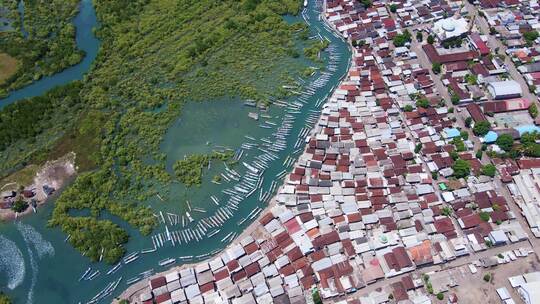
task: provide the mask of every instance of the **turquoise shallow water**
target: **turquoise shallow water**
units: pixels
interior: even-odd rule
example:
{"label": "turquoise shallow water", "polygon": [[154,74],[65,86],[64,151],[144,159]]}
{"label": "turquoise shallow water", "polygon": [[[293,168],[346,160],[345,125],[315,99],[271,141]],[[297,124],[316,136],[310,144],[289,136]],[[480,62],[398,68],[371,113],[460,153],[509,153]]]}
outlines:
{"label": "turquoise shallow water", "polygon": [[[123,266],[112,276],[105,275],[110,266],[100,263],[91,263],[63,241],[66,236],[58,229],[47,228],[46,223],[54,205],[51,203],[40,209],[37,214],[23,219],[17,223],[0,224],[0,245],[7,253],[0,260],[0,286],[19,303],[71,303],[86,302],[112,281],[124,277],[113,296],[117,295],[127,287],[126,280],[152,268],[156,271],[165,270],[157,264],[163,258],[204,254],[225,247],[228,243],[219,241],[230,232],[241,232],[251,221],[238,225],[238,221],[247,216],[255,207],[264,207],[257,192],[240,204],[233,217],[221,227],[221,232],[213,238],[173,247],[169,243],[154,253],[144,254],[135,262]],[[189,103],[184,107],[182,116],[171,126],[160,147],[167,156],[167,164],[169,171],[175,161],[193,153],[208,153],[217,145],[238,149],[246,140],[245,135],[258,139],[262,137],[270,138],[275,129],[265,129],[258,127],[260,123],[248,118],[247,113],[255,110],[235,100],[225,99],[200,103]],[[305,100],[305,104],[295,118],[286,148],[278,153],[278,159],[271,162],[264,174],[265,180],[262,187],[267,190],[277,174],[284,169],[283,162],[295,150],[294,145],[301,129],[305,127],[309,116],[318,110],[317,103],[331,91],[345,74],[351,55],[346,43],[331,34],[318,19],[318,8],[311,1],[307,13],[312,36],[319,34],[330,40],[335,53],[341,57],[334,60],[335,70],[325,85],[317,89],[314,95]],[[187,189],[178,182],[158,191],[164,194],[163,201],[153,197],[148,203],[158,211],[180,214],[188,210],[185,201],[188,197],[192,205],[205,209],[206,213],[192,212],[195,222],[212,214],[217,207],[208,197],[214,195],[223,201],[227,198],[221,191],[231,185],[216,185],[210,182],[211,176],[223,170],[223,165],[214,162],[209,171],[205,171],[202,187]],[[139,251],[153,246],[150,237],[144,237],[116,218],[105,213],[101,217],[111,219],[129,231],[131,238],[127,246],[128,252]],[[78,282],[79,277],[89,267],[100,270],[102,274],[91,281]],[[279,125],[285,114],[286,109],[273,107],[267,114],[273,118],[266,119]],[[242,161],[250,162],[260,151],[246,150]],[[300,17],[287,17],[288,21],[301,21]],[[164,232],[165,226],[161,225],[155,233]],[[243,173],[247,170],[239,165],[236,170]],[[168,225],[170,231],[181,227]],[[327,53],[323,58],[326,63],[330,61]],[[318,73],[311,78],[312,82],[319,77]],[[111,301],[109,296],[103,302]]]}

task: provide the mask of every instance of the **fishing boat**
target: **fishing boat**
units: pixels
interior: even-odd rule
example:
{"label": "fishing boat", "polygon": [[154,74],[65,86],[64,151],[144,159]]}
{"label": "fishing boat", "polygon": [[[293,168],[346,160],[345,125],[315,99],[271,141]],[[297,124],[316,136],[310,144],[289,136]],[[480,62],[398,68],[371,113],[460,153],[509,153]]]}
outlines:
{"label": "fishing boat", "polygon": [[204,209],[195,207],[194,209],[193,207],[193,210],[201,213],[206,213],[206,209],[205,211]]}
{"label": "fishing boat", "polygon": [[139,274],[139,276],[140,274],[142,279],[150,277],[154,272],[154,271],[153,267],[152,269],[145,271]]}
{"label": "fishing boat", "polygon": [[220,229],[218,229],[212,232],[207,235],[207,238],[210,238],[214,236],[220,232]]}
{"label": "fishing boat", "polygon": [[79,281],[80,281],[86,278],[86,276],[90,273],[91,269],[91,267],[88,267],[86,271],[84,273],[79,279]]}
{"label": "fishing boat", "polygon": [[108,296],[116,289],[123,277],[121,277],[118,279],[110,283],[101,291],[97,294],[88,302],[85,304],[89,304],[96,303],[102,299]]}
{"label": "fishing boat", "polygon": [[84,280],[92,280],[100,274],[100,272],[101,271],[97,270],[94,272],[89,276]]}
{"label": "fishing boat", "polygon": [[124,264],[128,264],[136,260],[140,257],[137,252],[137,254],[128,258],[127,257],[123,259]]}
{"label": "fishing boat", "polygon": [[221,242],[225,242],[229,237],[233,235],[234,232],[231,232],[228,234],[223,238],[222,238]]}
{"label": "fishing boat", "polygon": [[239,222],[237,222],[238,227],[239,226],[243,224],[246,220],[246,218],[242,218]]}
{"label": "fishing boat", "polygon": [[248,117],[254,119],[254,120],[258,120],[259,118],[259,117],[258,113],[250,112],[248,113]]}
{"label": "fishing boat", "polygon": [[107,272],[107,275],[109,275],[116,272],[121,266],[123,264],[120,262],[117,264],[111,269]]}
{"label": "fishing boat", "polygon": [[176,259],[174,258],[169,258],[162,260],[158,262],[159,266],[166,266],[176,262]]}
{"label": "fishing boat", "polygon": [[186,215],[189,221],[189,222],[193,222],[194,220],[191,216],[189,212],[186,212]]}
{"label": "fishing boat", "polygon": [[128,280],[127,280],[126,284],[129,285],[131,285],[141,280],[142,279],[138,276],[132,278]]}

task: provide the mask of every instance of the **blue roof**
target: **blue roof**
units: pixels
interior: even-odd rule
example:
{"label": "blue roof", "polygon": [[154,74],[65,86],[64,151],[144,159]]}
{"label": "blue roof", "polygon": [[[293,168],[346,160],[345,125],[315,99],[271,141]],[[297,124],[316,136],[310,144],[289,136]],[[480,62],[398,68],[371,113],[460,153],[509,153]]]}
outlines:
{"label": "blue roof", "polygon": [[493,132],[495,131],[490,131],[484,136],[483,141],[486,143],[492,143],[496,141],[498,137],[497,133]]}
{"label": "blue roof", "polygon": [[458,129],[454,128],[445,128],[444,131],[447,134],[448,138],[452,138],[460,136],[460,131]]}
{"label": "blue roof", "polygon": [[519,133],[520,137],[521,136],[525,133],[531,133],[535,132],[535,131],[540,133],[540,127],[533,125],[526,125],[524,126],[520,126],[515,128]]}

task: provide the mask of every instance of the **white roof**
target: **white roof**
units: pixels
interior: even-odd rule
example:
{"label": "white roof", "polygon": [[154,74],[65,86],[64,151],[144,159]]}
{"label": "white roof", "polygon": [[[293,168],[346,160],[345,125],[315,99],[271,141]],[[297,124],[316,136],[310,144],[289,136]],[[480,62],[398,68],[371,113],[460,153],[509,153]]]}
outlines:
{"label": "white roof", "polygon": [[522,275],[527,283],[536,282],[540,282],[540,271],[538,271],[536,272],[526,273]]}
{"label": "white roof", "polygon": [[521,87],[517,81],[513,80],[509,80],[505,81],[501,81],[491,82],[488,85],[488,90],[492,97],[515,95],[523,96],[522,95],[523,93]]}
{"label": "white roof", "polygon": [[538,280],[537,282],[527,283],[526,283],[521,286],[522,290],[526,293],[529,299],[533,301],[526,303],[537,303],[537,300],[540,299],[540,283]]}
{"label": "white roof", "polygon": [[174,272],[168,273],[165,275],[166,281],[168,283],[179,279],[179,275],[177,271],[172,271]]}
{"label": "white roof", "polygon": [[453,17],[448,18],[439,20],[433,24],[433,32],[437,35],[439,39],[443,40],[451,38],[460,36],[468,32],[468,22],[463,18],[459,18],[457,19]]}
{"label": "white roof", "polygon": [[514,288],[515,288],[522,285],[523,284],[525,284],[525,281],[522,275],[518,275],[518,276],[509,277],[508,279],[510,283],[510,285]]}
{"label": "white roof", "polygon": [[501,287],[496,290],[499,296],[503,301],[510,298],[510,295],[506,287]]}
{"label": "white roof", "polygon": [[445,202],[450,202],[454,200],[455,200],[454,195],[453,196],[452,192],[444,192],[443,191],[442,196]]}

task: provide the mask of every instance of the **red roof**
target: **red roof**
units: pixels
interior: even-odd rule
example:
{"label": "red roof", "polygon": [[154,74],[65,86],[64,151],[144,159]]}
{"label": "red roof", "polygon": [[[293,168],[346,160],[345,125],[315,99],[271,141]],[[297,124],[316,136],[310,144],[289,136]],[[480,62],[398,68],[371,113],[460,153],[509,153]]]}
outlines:
{"label": "red roof", "polygon": [[490,49],[489,48],[484,41],[483,41],[478,33],[471,33],[470,37],[471,37],[472,40],[475,47],[477,48],[481,55],[486,55],[490,53]]}
{"label": "red roof", "polygon": [[518,159],[517,162],[518,166],[522,169],[540,168],[540,159]]}
{"label": "red roof", "polygon": [[237,260],[233,260],[229,261],[226,265],[229,271],[234,271],[240,267],[240,266]]}
{"label": "red roof", "polygon": [[167,283],[165,277],[162,276],[160,277],[155,278],[150,281],[150,285],[151,289],[155,289],[166,285]]}
{"label": "red roof", "polygon": [[432,63],[436,62],[441,64],[460,61],[468,61],[478,57],[478,52],[474,51],[468,51],[459,53],[455,53],[442,55],[439,54],[434,46],[430,44],[424,44],[422,47],[428,57]]}
{"label": "red roof", "polygon": [[514,99],[500,101],[486,102],[483,106],[485,112],[490,112],[495,113],[528,109],[531,103],[529,100],[521,98]]}
{"label": "red roof", "polygon": [[444,234],[448,232],[453,232],[454,230],[454,226],[450,218],[446,217],[444,218],[438,219],[434,221],[434,225],[438,233]]}
{"label": "red roof", "polygon": [[471,214],[473,215],[466,216],[462,218],[461,219],[463,224],[463,228],[466,229],[474,227],[483,222],[478,214]]}
{"label": "red roof", "polygon": [[300,226],[296,218],[292,218],[284,224],[285,227],[290,235],[291,235],[301,230]]}
{"label": "red roof", "polygon": [[200,286],[200,292],[203,293],[204,293],[215,290],[214,289],[214,282],[209,282]]}
{"label": "red roof", "polygon": [[397,247],[393,249],[392,250],[392,251],[400,268],[405,268],[413,266],[412,262],[409,257],[404,247]]}
{"label": "red roof", "polygon": [[225,268],[222,269],[222,270],[215,273],[214,276],[215,280],[218,281],[219,281],[228,277],[229,277],[229,273],[227,269]]}
{"label": "red roof", "polygon": [[253,276],[254,275],[259,272],[260,272],[260,268],[257,262],[255,262],[246,266],[245,269],[248,276],[249,277]]}
{"label": "red roof", "polygon": [[486,117],[485,116],[479,106],[475,103],[471,103],[466,106],[466,108],[474,121],[475,122],[483,121],[487,121]]}
{"label": "red roof", "polygon": [[156,303],[162,303],[167,301],[171,299],[170,293],[168,292],[157,296],[155,299]]}
{"label": "red roof", "polygon": [[237,282],[242,279],[246,277],[246,271],[243,269],[233,274],[232,277],[233,282]]}

